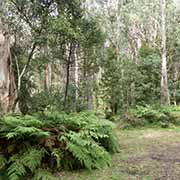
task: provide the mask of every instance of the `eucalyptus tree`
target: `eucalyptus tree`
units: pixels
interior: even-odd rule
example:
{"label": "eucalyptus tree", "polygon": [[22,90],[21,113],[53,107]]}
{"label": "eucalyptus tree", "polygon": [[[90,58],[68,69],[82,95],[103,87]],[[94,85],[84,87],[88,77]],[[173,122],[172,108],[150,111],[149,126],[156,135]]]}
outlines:
{"label": "eucalyptus tree", "polygon": [[5,113],[11,111],[16,97],[17,96],[16,92],[16,88],[13,70],[12,69],[12,61],[10,49],[10,37],[8,29],[9,28],[0,21],[0,107],[2,112]]}
{"label": "eucalyptus tree", "polygon": [[169,92],[168,84],[167,67],[167,59],[166,55],[167,57],[166,42],[166,0],[160,0],[161,12],[161,18],[162,28],[161,35],[162,55],[161,53],[162,59],[162,64],[161,81],[161,104],[164,105],[170,105],[170,101]]}

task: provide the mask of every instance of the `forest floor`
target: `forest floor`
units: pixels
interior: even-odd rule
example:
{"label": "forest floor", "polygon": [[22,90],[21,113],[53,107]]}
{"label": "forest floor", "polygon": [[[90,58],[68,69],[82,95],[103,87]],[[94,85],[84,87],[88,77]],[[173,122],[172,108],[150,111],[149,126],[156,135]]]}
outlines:
{"label": "forest floor", "polygon": [[124,130],[117,131],[118,136],[120,145],[120,152],[114,155],[111,166],[107,167],[102,170],[84,171],[64,172],[60,172],[59,174],[61,180],[180,180],[180,129],[176,128],[172,129],[165,129],[150,128],[146,129]]}

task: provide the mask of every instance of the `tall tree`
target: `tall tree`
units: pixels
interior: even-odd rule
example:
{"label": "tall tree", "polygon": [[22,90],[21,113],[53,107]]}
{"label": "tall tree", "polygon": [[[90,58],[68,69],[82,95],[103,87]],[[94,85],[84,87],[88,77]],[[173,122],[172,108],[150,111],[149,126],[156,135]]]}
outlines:
{"label": "tall tree", "polygon": [[161,104],[164,105],[170,105],[170,99],[168,85],[167,67],[167,61],[166,54],[167,56],[166,43],[166,0],[160,0],[161,14],[161,40],[162,50],[161,54],[162,58],[161,81]]}
{"label": "tall tree", "polygon": [[7,28],[0,22],[0,105],[3,112],[7,112],[11,111],[13,106],[16,95],[14,76],[12,69],[12,64],[10,50],[10,45],[9,34]]}

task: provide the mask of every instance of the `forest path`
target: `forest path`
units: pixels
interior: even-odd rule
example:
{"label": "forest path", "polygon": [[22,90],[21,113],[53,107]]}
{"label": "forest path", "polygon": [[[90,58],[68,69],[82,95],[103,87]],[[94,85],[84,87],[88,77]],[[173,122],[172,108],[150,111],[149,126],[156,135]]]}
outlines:
{"label": "forest path", "polygon": [[113,156],[112,165],[100,171],[99,170],[95,170],[91,172],[87,171],[69,172],[63,172],[63,175],[61,176],[61,180],[180,180],[180,129],[176,128],[172,129],[139,129],[129,130],[117,131],[118,136],[120,145],[120,153]]}

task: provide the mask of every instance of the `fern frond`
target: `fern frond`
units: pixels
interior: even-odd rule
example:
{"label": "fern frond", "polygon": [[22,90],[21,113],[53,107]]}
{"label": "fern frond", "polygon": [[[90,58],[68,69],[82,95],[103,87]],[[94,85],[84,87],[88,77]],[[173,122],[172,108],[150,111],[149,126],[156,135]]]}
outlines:
{"label": "fern frond", "polygon": [[7,163],[7,162],[6,158],[2,155],[0,155],[0,170],[4,168]]}
{"label": "fern frond", "polygon": [[45,150],[41,150],[33,149],[34,148],[30,149],[25,153],[24,153],[22,157],[21,162],[24,166],[31,170],[31,172],[34,172],[35,169],[41,165],[41,162],[45,152],[43,151]]}
{"label": "fern frond", "polygon": [[8,176],[10,180],[18,180],[26,175],[27,171],[26,170],[28,169],[33,173],[37,167],[38,168],[41,164],[42,158],[44,156],[44,152],[43,150],[39,150],[35,149],[31,148],[33,149],[30,149],[26,152],[21,155],[17,154],[11,157],[9,163],[11,163],[11,164],[7,170]]}
{"label": "fern frond", "polygon": [[40,129],[33,127],[27,127],[19,126],[13,129],[8,133],[7,133],[6,137],[9,139],[16,138],[21,138],[27,136],[34,136],[41,137],[45,137],[49,136],[49,133],[47,132],[45,132]]}
{"label": "fern frond", "polygon": [[59,180],[51,174],[51,173],[46,170],[40,169],[38,169],[35,173],[34,178],[33,176],[33,180]]}
{"label": "fern frond", "polygon": [[69,141],[67,145],[68,150],[72,153],[74,157],[78,159],[81,163],[83,165],[88,169],[98,168],[99,169],[103,167],[104,166],[109,165],[111,158],[109,154],[104,148],[100,146],[90,137],[89,138],[81,137],[81,134],[72,132],[69,134],[67,134],[67,137]]}
{"label": "fern frond", "polygon": [[57,169],[58,168],[60,168],[61,164],[60,166],[60,162],[62,157],[62,152],[58,149],[53,149],[51,153],[51,157],[52,155],[56,160]]}
{"label": "fern frond", "polygon": [[24,165],[22,164],[20,160],[17,160],[11,164],[7,170],[7,172],[9,180],[19,180],[26,174],[26,170]]}
{"label": "fern frond", "polygon": [[43,122],[39,120],[34,116],[31,116],[27,115],[25,116],[5,116],[3,119],[4,122],[7,126],[12,128],[15,127],[20,126],[18,125],[27,127],[30,126],[37,127],[41,127],[43,126]]}

